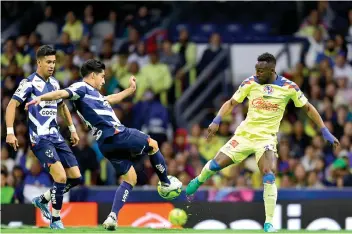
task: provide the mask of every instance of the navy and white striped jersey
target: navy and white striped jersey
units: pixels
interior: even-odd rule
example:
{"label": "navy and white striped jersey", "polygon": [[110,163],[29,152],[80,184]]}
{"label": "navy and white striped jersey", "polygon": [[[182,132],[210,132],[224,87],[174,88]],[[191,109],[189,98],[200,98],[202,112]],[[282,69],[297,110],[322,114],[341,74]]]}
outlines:
{"label": "navy and white striped jersey", "polygon": [[94,88],[85,82],[81,81],[73,84],[69,87],[65,89],[69,94],[69,97],[80,118],[83,120],[90,130],[90,132],[100,144],[104,141],[104,139],[115,134],[117,132],[121,132],[125,130],[125,126],[121,124],[114,111],[107,100],[105,100],[105,97],[100,94],[98,90]]}
{"label": "navy and white striped jersey", "polygon": [[[59,142],[63,141],[63,138],[59,132],[57,121],[57,106],[62,103],[62,99],[58,100],[52,101],[43,101],[38,105],[33,105],[29,106],[28,113],[28,125],[30,140],[32,144],[36,144],[43,138],[50,140],[54,142]],[[52,91],[59,90],[60,88],[59,83],[54,77],[50,77],[47,81],[36,73],[34,73],[22,80],[14,94],[12,98],[22,103],[31,101],[36,97]]]}

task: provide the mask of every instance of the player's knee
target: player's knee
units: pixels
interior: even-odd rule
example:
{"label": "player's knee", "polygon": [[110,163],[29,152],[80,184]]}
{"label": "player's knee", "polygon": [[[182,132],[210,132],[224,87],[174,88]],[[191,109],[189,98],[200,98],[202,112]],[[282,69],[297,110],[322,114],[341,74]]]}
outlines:
{"label": "player's knee", "polygon": [[209,165],[209,169],[213,171],[220,171],[221,169],[221,167],[218,162],[217,163],[214,159],[212,160],[211,160]]}
{"label": "player's knee", "polygon": [[131,167],[127,173],[123,176],[123,180],[128,183],[132,185],[134,187],[137,183],[137,175],[133,167]]}
{"label": "player's knee", "polygon": [[149,142],[150,149],[148,153],[151,155],[156,153],[159,149],[157,141],[153,140],[155,139],[149,138],[148,142]]}
{"label": "player's knee", "polygon": [[55,175],[54,177],[53,175],[53,180],[58,183],[66,183],[67,179],[66,175]]}
{"label": "player's knee", "polygon": [[264,173],[263,180],[263,184],[271,184],[275,183],[275,175],[272,173],[266,173],[265,175]]}

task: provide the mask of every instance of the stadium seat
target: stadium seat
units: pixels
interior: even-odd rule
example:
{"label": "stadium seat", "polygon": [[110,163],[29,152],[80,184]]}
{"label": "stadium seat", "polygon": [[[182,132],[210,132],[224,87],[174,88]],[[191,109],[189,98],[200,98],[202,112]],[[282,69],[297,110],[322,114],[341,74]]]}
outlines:
{"label": "stadium seat", "polygon": [[41,38],[44,43],[48,43],[57,41],[58,37],[58,27],[55,23],[51,22],[43,22],[38,25],[37,24],[36,31],[39,35],[40,33]]}
{"label": "stadium seat", "polygon": [[265,22],[259,22],[257,23],[253,23],[249,24],[246,28],[246,33],[250,35],[269,35],[270,33],[270,27],[269,23]]}

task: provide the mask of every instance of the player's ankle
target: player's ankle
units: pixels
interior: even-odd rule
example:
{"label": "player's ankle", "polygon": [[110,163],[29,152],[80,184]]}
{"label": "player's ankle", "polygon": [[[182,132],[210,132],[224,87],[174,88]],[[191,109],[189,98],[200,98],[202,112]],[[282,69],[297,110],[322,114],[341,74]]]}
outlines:
{"label": "player's ankle", "polygon": [[55,222],[61,220],[61,217],[59,216],[52,216],[52,222]]}

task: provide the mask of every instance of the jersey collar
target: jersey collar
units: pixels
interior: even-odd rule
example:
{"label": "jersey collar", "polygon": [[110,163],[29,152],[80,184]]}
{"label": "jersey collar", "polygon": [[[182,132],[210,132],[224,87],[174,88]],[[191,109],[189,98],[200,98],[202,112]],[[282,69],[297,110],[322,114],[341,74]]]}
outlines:
{"label": "jersey collar", "polygon": [[50,81],[50,77],[49,76],[48,80],[46,80],[36,72],[35,71],[35,75],[41,79],[45,82],[46,82],[46,83]]}

